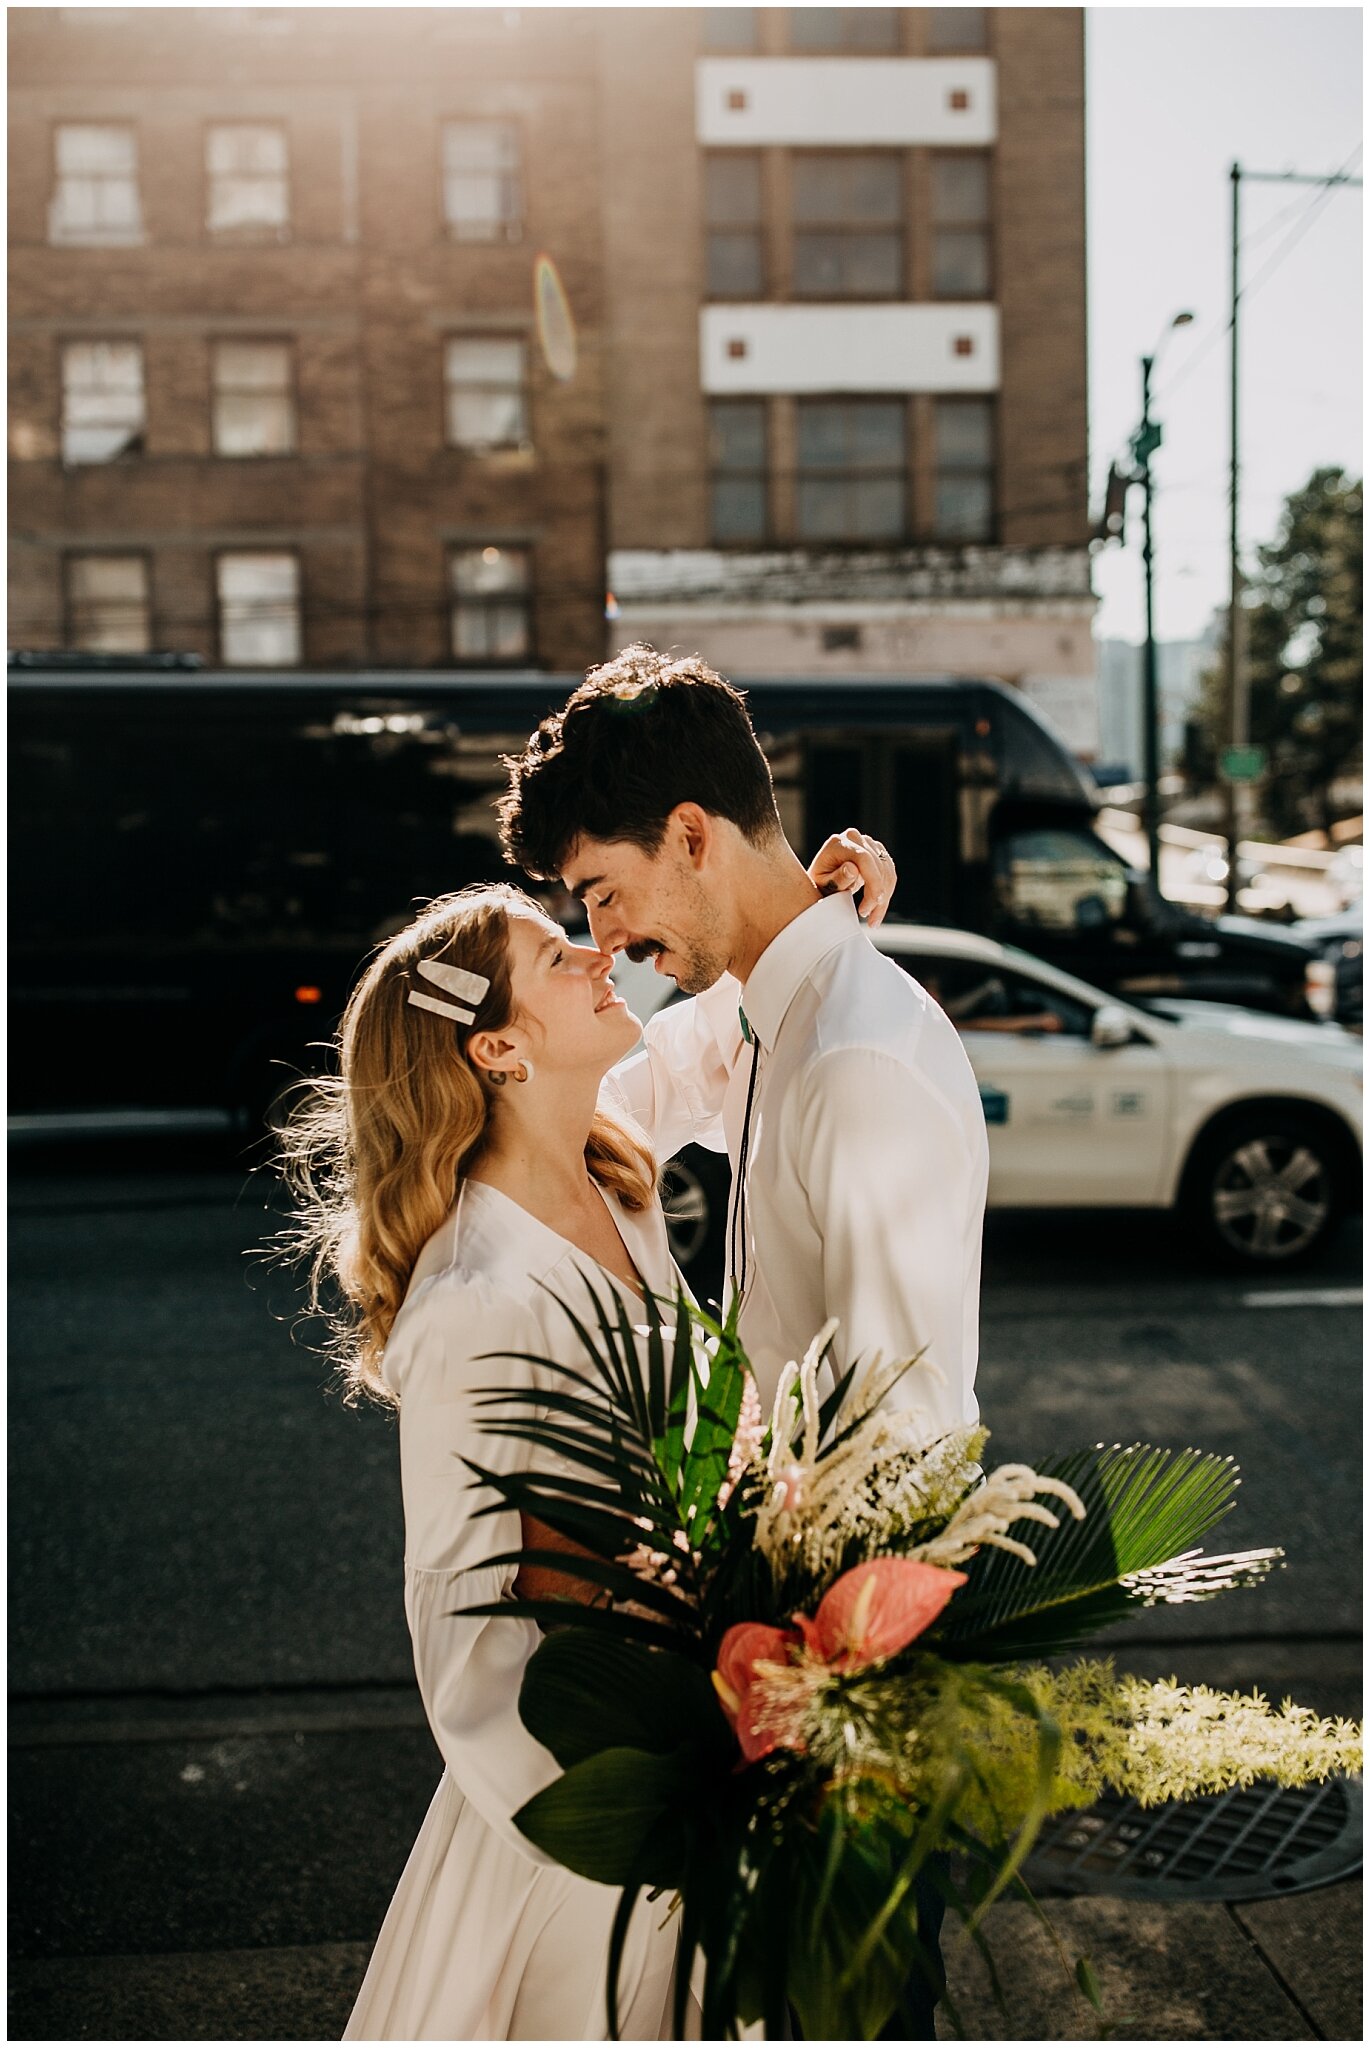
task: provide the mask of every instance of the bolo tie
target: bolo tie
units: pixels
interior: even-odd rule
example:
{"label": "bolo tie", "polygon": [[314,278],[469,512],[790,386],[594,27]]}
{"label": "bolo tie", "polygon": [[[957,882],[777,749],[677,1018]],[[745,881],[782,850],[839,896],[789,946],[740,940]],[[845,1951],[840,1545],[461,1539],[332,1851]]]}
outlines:
{"label": "bolo tie", "polygon": [[729,1266],[734,1298],[740,1307],[746,1295],[748,1254],[747,1239],[747,1187],[752,1119],[759,1063],[759,1043],[744,1010],[739,1006],[739,1017],[744,1039],[751,1047],[752,1053],[743,1126],[736,1172],[734,1179],[732,1220],[729,1235]]}

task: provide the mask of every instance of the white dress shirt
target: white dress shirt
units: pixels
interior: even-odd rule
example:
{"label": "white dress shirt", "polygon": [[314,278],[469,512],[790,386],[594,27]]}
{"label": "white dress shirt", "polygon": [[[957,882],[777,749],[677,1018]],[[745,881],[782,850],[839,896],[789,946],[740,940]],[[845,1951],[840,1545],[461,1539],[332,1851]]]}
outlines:
{"label": "white dress shirt", "polygon": [[830,1316],[839,1319],[832,1350],[839,1369],[923,1355],[890,1396],[890,1405],[923,1411],[931,1434],[975,1423],[981,1238],[988,1171],[988,1144],[977,1082],[954,1026],[922,987],[872,945],[849,896],[835,894],[795,917],[768,946],[743,987],[726,975],[708,993],[660,1012],[647,1025],[642,1049],[606,1078],[604,1102],[632,1114],[664,1159],[691,1142],[727,1152],[737,1175],[753,1049],[743,1038],[739,1001],[756,1041],[757,1072],[750,1127],[745,1201],[746,1281],[739,1330],[767,1404],[786,1362],[800,1357]]}

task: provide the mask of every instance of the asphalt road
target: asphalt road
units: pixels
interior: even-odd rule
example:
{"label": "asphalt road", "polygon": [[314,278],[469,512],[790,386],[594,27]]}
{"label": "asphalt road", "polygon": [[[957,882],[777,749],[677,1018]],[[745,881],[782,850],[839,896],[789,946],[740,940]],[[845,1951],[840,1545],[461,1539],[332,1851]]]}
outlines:
{"label": "asphalt road", "polygon": [[[167,1158],[25,1166],[11,1183],[10,1514],[12,1956],[23,1965],[10,2038],[157,2032],[146,1971],[125,2028],[98,1959],[217,1953],[229,1988],[202,2013],[208,2033],[251,2035],[254,1996],[294,2035],[334,2032],[439,1772],[417,1707],[400,1602],[401,1537],[394,1426],[383,1414],[346,1410],[329,1390],[327,1368],[290,1330],[297,1301],[288,1278],[245,1256],[275,1227],[267,1186]],[[1281,1542],[1289,1565],[1262,1588],[1215,1604],[1143,1614],[1116,1640],[1136,1667],[1291,1692],[1326,1711],[1359,1711],[1360,1237],[1349,1225],[1315,1268],[1261,1284],[1206,1270],[1160,1220],[1084,1217],[992,1218],[987,1243],[980,1398],[1000,1459],[1098,1439],[1193,1443],[1236,1455],[1246,1479],[1219,1548]],[[331,1944],[337,1968],[304,2020],[283,2023],[249,1958]],[[78,1958],[102,1988],[76,1994]]]}

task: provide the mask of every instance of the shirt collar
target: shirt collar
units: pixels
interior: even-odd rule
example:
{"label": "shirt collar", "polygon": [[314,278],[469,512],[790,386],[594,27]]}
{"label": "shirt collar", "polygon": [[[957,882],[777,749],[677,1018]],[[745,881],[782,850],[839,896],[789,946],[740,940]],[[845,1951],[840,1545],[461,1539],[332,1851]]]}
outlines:
{"label": "shirt collar", "polygon": [[852,896],[840,893],[821,899],[787,924],[764,950],[743,987],[741,1005],[762,1049],[771,1051],[789,1007],[802,984],[823,957],[861,928]]}

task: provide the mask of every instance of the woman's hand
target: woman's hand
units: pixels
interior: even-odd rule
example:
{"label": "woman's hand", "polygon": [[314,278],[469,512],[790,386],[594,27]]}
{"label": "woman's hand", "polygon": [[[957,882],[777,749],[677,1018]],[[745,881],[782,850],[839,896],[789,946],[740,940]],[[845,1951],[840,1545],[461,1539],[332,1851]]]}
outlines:
{"label": "woman's hand", "polygon": [[860,915],[871,930],[884,920],[898,878],[893,860],[882,843],[852,827],[826,840],[807,872],[821,894],[864,892]]}

